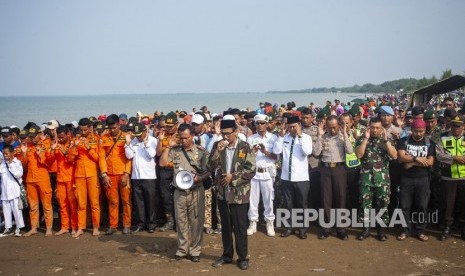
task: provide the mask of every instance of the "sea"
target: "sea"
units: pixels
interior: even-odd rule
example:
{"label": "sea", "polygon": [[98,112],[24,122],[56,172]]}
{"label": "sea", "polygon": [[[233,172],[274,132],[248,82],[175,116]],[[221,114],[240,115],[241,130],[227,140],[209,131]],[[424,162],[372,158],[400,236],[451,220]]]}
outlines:
{"label": "sea", "polygon": [[256,110],[261,102],[267,102],[279,105],[294,101],[297,107],[307,106],[312,102],[317,106],[322,107],[327,100],[333,102],[337,98],[343,103],[348,102],[355,98],[364,97],[364,94],[348,93],[203,93],[184,93],[180,94],[147,94],[72,96],[22,96],[0,97],[0,126],[9,126],[14,125],[21,128],[29,122],[41,124],[53,119],[57,120],[62,124],[78,121],[80,118],[92,116],[126,113],[129,117],[134,116],[139,112],[150,115],[157,111],[166,113],[177,110],[191,113],[194,109],[198,111],[204,104],[213,113],[221,113],[229,108]]}

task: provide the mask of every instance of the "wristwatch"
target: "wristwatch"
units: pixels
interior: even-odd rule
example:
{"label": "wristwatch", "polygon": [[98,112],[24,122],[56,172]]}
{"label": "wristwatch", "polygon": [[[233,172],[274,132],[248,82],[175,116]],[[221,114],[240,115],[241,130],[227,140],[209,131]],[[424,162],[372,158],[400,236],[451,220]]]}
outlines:
{"label": "wristwatch", "polygon": [[413,158],[414,163],[415,162],[417,161],[417,157],[415,155]]}

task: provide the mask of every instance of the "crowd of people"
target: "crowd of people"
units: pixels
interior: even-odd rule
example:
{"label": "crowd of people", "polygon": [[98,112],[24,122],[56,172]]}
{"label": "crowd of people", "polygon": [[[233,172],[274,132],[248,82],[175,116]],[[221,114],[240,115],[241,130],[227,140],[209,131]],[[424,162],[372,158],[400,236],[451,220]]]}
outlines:
{"label": "crowd of people", "polygon": [[[68,124],[60,124],[56,119],[40,125],[30,122],[21,129],[15,126],[1,127],[1,199],[5,229],[1,236],[30,236],[38,233],[41,222],[45,222],[45,236],[69,234],[74,238],[82,236],[90,224],[94,236],[100,235],[101,224],[106,226],[105,235],[111,235],[120,230],[124,234],[175,230],[179,239],[175,260],[187,258],[194,262],[199,262],[204,234],[222,234],[223,255],[212,264],[216,267],[232,262],[235,250],[241,270],[249,267],[247,239],[256,233],[261,217],[264,221],[267,236],[275,236],[276,208],[289,210],[310,208],[322,211],[324,224],[320,223],[319,239],[327,239],[334,228],[336,236],[342,240],[349,239],[345,227],[326,225],[335,215],[333,210],[355,209],[363,228],[357,239],[362,241],[369,236],[374,224],[377,239],[384,242],[388,238],[382,225],[373,222],[369,210],[385,211],[380,218],[388,226],[390,217],[399,207],[407,222],[395,238],[400,241],[413,236],[424,242],[430,239],[425,231],[428,222],[442,226],[438,240],[446,240],[456,225],[465,241],[465,158],[464,117],[454,98],[444,97],[440,105],[403,108],[408,98],[385,95],[354,104],[342,104],[337,99],[323,107],[307,106],[298,108],[293,101],[281,106],[263,103],[254,111],[231,108],[221,113],[211,113],[205,105],[199,112],[176,111],[165,114],[157,112],[150,116],[137,112],[136,117],[129,117],[125,114],[81,118]],[[279,235],[284,238],[294,234],[306,240],[308,226],[292,227],[291,218]],[[428,221],[429,214],[439,213],[439,221]],[[61,228],[53,229],[54,218],[59,218]]]}

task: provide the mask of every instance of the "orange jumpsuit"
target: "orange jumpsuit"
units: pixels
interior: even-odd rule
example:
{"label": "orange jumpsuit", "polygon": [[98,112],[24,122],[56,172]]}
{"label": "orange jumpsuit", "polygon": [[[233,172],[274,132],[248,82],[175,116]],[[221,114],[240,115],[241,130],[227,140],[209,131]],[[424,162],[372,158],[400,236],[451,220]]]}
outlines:
{"label": "orange jumpsuit", "polygon": [[49,160],[57,165],[57,176],[56,197],[60,207],[61,225],[61,230],[69,230],[70,226],[74,230],[78,230],[77,201],[75,196],[74,179],[74,160],[69,156],[70,140],[65,144],[61,144],[63,151],[58,147],[51,151]]}
{"label": "orange jumpsuit", "polygon": [[36,146],[32,144],[28,144],[27,151],[22,158],[23,165],[27,167],[26,185],[27,195],[30,207],[29,215],[30,213],[31,228],[34,229],[39,227],[39,197],[42,204],[47,229],[52,229],[53,223],[52,196],[52,191],[47,165],[46,151],[48,150],[42,142],[39,142]]}
{"label": "orange jumpsuit", "polygon": [[91,149],[87,149],[83,141],[80,142],[79,145],[70,147],[68,154],[70,155],[70,160],[75,160],[75,171],[74,175],[75,179],[75,195],[77,200],[78,208],[77,214],[78,216],[78,229],[86,229],[87,201],[87,196],[89,199],[91,209],[92,223],[94,228],[99,228],[100,224],[100,204],[99,200],[100,194],[100,187],[98,179],[98,172],[99,168],[102,173],[106,173],[106,165],[100,141],[95,134],[91,133],[85,139]]}
{"label": "orange jumpsuit", "polygon": [[109,206],[110,228],[117,228],[119,216],[119,198],[121,195],[121,199],[123,208],[123,227],[130,227],[131,225],[132,210],[131,199],[131,189],[129,183],[124,188],[120,182],[124,174],[131,175],[131,160],[127,159],[125,153],[125,141],[126,132],[120,132],[120,135],[114,140],[110,134],[106,134],[102,136],[102,144],[105,154],[107,169],[107,173],[111,181],[111,187],[105,187],[105,192]]}

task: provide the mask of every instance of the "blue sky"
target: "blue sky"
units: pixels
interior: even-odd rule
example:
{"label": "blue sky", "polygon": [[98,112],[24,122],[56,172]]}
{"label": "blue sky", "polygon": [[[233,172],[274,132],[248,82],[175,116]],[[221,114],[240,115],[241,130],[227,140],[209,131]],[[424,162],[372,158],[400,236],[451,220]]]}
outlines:
{"label": "blue sky", "polygon": [[257,92],[324,87],[341,87],[367,83],[376,83],[406,77],[440,76],[443,70],[450,69],[455,73],[465,73],[465,21],[463,16],[465,1],[292,1],[218,1],[142,1],[58,1],[28,1],[0,0],[0,95],[73,95],[88,94]]}

